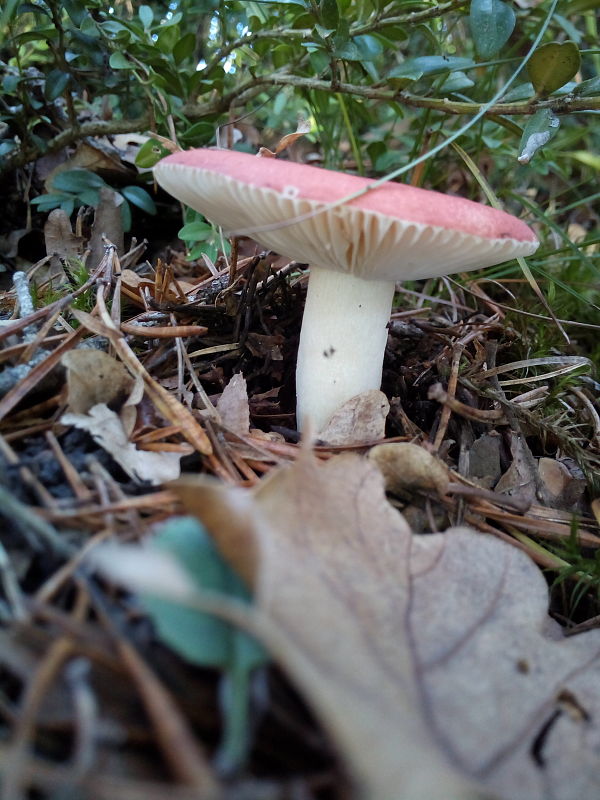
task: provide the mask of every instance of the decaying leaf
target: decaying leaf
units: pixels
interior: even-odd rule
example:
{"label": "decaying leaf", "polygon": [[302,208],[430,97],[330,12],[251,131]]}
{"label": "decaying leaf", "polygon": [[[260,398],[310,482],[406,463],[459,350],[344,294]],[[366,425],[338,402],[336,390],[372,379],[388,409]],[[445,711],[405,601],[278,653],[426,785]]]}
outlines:
{"label": "decaying leaf", "polygon": [[217,408],[224,426],[235,433],[241,436],[248,435],[250,427],[250,419],[248,398],[246,381],[241,373],[234,374],[224,390],[217,404]]}
{"label": "decaying leaf", "polygon": [[82,348],[69,351],[62,356],[61,362],[66,369],[68,395],[67,400],[70,411],[80,414],[85,414],[94,406],[100,403],[109,404],[121,396],[125,399],[125,395],[131,391],[134,380],[123,364],[102,351],[89,348]]}
{"label": "decaying leaf", "polygon": [[265,147],[261,147],[257,154],[260,157],[275,158],[293,144],[300,138],[310,132],[311,128],[311,123],[307,120],[299,120],[297,130],[293,133],[288,134],[282,137],[278,143],[274,152]]}
{"label": "decaying leaf", "polygon": [[385,421],[389,412],[389,403],[385,394],[378,390],[369,390],[349,399],[337,409],[323,430],[319,432],[319,439],[331,445],[356,445],[375,442],[383,438],[385,434]]}
{"label": "decaying leaf", "polygon": [[127,432],[118,414],[110,409],[105,404],[101,403],[94,406],[85,414],[67,413],[62,416],[60,422],[65,425],[72,425],[80,429],[88,431],[99,445],[106,450],[130,477],[137,481],[147,481],[153,486],[178,478],[180,474],[180,460],[183,454],[172,452],[158,452],[138,450],[135,445],[128,440]]}
{"label": "decaying leaf", "polygon": [[118,254],[122,254],[124,250],[124,239],[123,224],[120,207],[123,201],[122,196],[108,187],[101,187],[99,191],[100,200],[95,212],[89,246],[91,250],[89,261],[92,268],[96,268],[101,261],[105,250],[105,243],[104,238],[110,241],[116,248]]}
{"label": "decaying leaf", "polygon": [[49,280],[57,280],[61,283],[66,277],[63,267],[63,262],[81,256],[83,248],[83,239],[73,233],[69,217],[64,210],[58,208],[51,211],[44,225],[44,235],[46,252],[50,259],[49,268],[35,272],[35,281],[38,285]]}
{"label": "decaying leaf", "polygon": [[522,500],[524,508],[528,507],[535,499],[536,487],[536,463],[523,436],[511,433],[511,452],[514,460],[495,486],[495,491]]}
{"label": "decaying leaf", "polygon": [[509,800],[574,800],[598,796],[600,789],[600,630],[564,639],[558,625],[547,615],[548,591],[539,569],[521,552],[500,541],[463,528],[441,534],[415,537],[385,499],[382,478],[374,464],[349,454],[318,464],[307,452],[296,464],[278,470],[255,491],[228,488],[193,478],[180,482],[180,493],[189,509],[205,521],[221,548],[253,583],[258,603],[286,644],[276,653],[334,739],[360,789],[360,796],[371,800],[494,797]]}
{"label": "decaying leaf", "polygon": [[468,477],[486,488],[492,488],[497,482],[501,475],[501,462],[500,458],[501,448],[501,437],[494,431],[484,433],[476,439],[468,449],[469,460],[468,465]]}
{"label": "decaying leaf", "polygon": [[578,470],[579,474],[574,474],[565,463],[556,459],[544,457],[539,459],[538,464],[540,483],[540,491],[544,504],[552,508],[557,508],[574,511],[581,499],[586,489],[586,482],[582,473]]}
{"label": "decaying leaf", "polygon": [[375,462],[384,477],[386,489],[391,492],[403,496],[416,490],[436,490],[441,496],[447,493],[449,478],[448,468],[441,460],[417,444],[399,442],[379,445],[372,448],[369,452],[368,457]]}

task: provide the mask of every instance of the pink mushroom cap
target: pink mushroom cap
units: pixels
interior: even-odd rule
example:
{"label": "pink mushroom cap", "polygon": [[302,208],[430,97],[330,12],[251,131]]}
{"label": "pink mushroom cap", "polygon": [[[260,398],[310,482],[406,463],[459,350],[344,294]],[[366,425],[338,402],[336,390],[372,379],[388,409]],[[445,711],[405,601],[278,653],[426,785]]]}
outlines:
{"label": "pink mushroom cap", "polygon": [[170,193],[231,233],[242,231],[273,250],[301,261],[355,275],[364,279],[402,280],[429,277],[488,266],[533,253],[538,245],[537,237],[524,222],[506,212],[459,197],[391,182],[387,182],[346,203],[330,208],[332,204],[373,185],[374,180],[273,158],[261,158],[236,151],[217,149],[195,149],[174,153],[157,164],[155,170],[157,181]]}

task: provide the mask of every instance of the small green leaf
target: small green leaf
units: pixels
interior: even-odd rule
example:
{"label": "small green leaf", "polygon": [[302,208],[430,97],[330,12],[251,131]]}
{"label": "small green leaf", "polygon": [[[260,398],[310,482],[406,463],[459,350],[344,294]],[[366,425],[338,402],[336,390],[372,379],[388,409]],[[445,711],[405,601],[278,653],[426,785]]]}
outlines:
{"label": "small green leaf", "polygon": [[196,147],[208,144],[213,138],[215,134],[215,124],[202,121],[194,124],[188,128],[179,137],[180,142],[187,147]]}
{"label": "small green leaf", "polygon": [[[168,55],[172,53],[177,44],[180,40],[180,35],[177,27],[171,27],[165,28],[161,27],[156,43],[161,52]],[[159,63],[158,59],[154,58],[153,63]]]}
{"label": "small green leaf", "polygon": [[56,193],[52,192],[50,193],[43,194],[31,200],[31,204],[37,206],[39,210],[45,212],[61,206],[62,203],[73,198],[71,195],[64,193]]}
{"label": "small green leaf", "polygon": [[476,50],[480,58],[485,60],[490,59],[497,55],[509,38],[515,28],[516,16],[514,10],[501,0],[472,0],[470,8],[469,23]]}
{"label": "small green leaf", "polygon": [[361,55],[354,42],[350,40],[335,46],[333,54],[337,58],[350,61],[357,61],[361,60]]}
{"label": "small green leaf", "polygon": [[451,56],[421,56],[408,59],[392,69],[388,75],[389,79],[402,79],[410,81],[414,81],[419,79],[424,76],[434,75],[452,71],[456,69],[461,70],[466,68],[475,66],[475,62],[471,59],[467,58]]}
{"label": "small green leaf", "polygon": [[150,138],[141,146],[136,156],[135,161],[136,166],[145,169],[153,167],[158,161],[167,156],[170,155],[170,151],[165,147],[156,139]]}
{"label": "small green leaf", "polygon": [[579,96],[584,97],[600,95],[600,75],[582,82],[573,89],[573,94]]}
{"label": "small green leaf", "polygon": [[153,23],[154,17],[154,13],[151,7],[147,5],[141,5],[138,11],[138,15],[145,29],[149,29]]}
{"label": "small green leaf", "polygon": [[183,241],[190,242],[204,241],[212,235],[213,231],[212,227],[208,223],[200,221],[194,221],[183,226],[178,232],[178,237]]}
{"label": "small green leaf", "polygon": [[327,28],[336,29],[339,21],[339,9],[337,0],[320,0],[319,6],[322,24]]}
{"label": "small green leaf", "polygon": [[52,188],[64,192],[72,193],[77,195],[88,190],[96,190],[106,185],[105,181],[100,177],[91,171],[84,169],[73,169],[60,172],[52,178]]}
{"label": "small green leaf", "polygon": [[184,60],[193,54],[196,44],[196,38],[194,34],[190,32],[179,39],[173,48],[173,56],[176,64],[180,64]]}
{"label": "small green leaf", "polygon": [[555,91],[572,79],[579,69],[581,60],[579,50],[576,44],[570,40],[560,44],[555,42],[544,45],[536,50],[527,64],[528,74],[537,93],[541,95],[546,95]]}
{"label": "small green leaf", "polygon": [[120,193],[131,203],[149,214],[154,215],[157,213],[155,202],[145,189],[134,185],[121,188]]}
{"label": "small green leaf", "polygon": [[81,24],[80,29],[81,33],[88,37],[97,38],[99,37],[99,33],[98,26],[96,22],[91,15],[87,15],[83,20]]}
{"label": "small green leaf", "polygon": [[70,81],[70,75],[67,73],[59,69],[53,69],[47,74],[45,84],[44,93],[47,100],[52,101],[56,100],[63,92],[69,83]]}
{"label": "small green leaf", "polygon": [[441,92],[446,93],[461,92],[473,87],[475,85],[473,80],[467,76],[463,71],[457,71],[449,74],[440,88]]}
{"label": "small green leaf", "polygon": [[519,149],[520,153],[517,160],[522,164],[528,164],[537,151],[548,143],[554,136],[557,132],[560,125],[560,119],[549,109],[541,109],[530,117],[523,131]]}
{"label": "small green leaf", "polygon": [[85,4],[79,0],[62,0],[61,4],[76,27],[80,27],[83,20],[89,12],[85,9]]}
{"label": "small green leaf", "polygon": [[116,51],[111,54],[109,61],[110,68],[117,70],[124,69],[132,69],[132,64],[121,51]]}
{"label": "small green leaf", "polygon": [[127,200],[124,200],[120,207],[121,220],[124,232],[129,232],[131,228],[132,222],[132,216],[131,207]]}
{"label": "small green leaf", "polygon": [[535,92],[533,85],[529,82],[525,83],[521,83],[516,85],[503,96],[502,101],[503,103],[514,102],[531,98],[534,96]]}

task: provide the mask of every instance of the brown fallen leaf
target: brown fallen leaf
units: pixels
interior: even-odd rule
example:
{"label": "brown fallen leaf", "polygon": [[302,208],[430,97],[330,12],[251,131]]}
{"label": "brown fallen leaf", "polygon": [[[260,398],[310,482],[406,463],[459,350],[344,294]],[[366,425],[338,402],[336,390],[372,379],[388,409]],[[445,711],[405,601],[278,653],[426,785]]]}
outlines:
{"label": "brown fallen leaf", "polygon": [[153,486],[178,478],[180,474],[180,459],[184,453],[168,452],[158,452],[139,450],[128,438],[128,434],[119,415],[102,403],[94,406],[86,414],[66,413],[60,419],[61,424],[74,426],[90,433],[96,442],[107,451],[129,476],[138,482],[148,482]]}
{"label": "brown fallen leaf", "polygon": [[130,374],[123,364],[102,351],[89,348],[72,349],[61,357],[61,362],[66,369],[68,395],[67,399],[69,410],[75,413],[85,414],[95,405],[99,403],[109,404],[121,396],[124,396],[131,391],[134,381]]}
{"label": "brown fallen leaf", "polygon": [[241,373],[235,373],[226,386],[217,404],[217,408],[223,424],[228,429],[241,436],[248,435],[250,428],[250,419],[248,398],[246,381]]}
{"label": "brown fallen leaf", "polygon": [[105,252],[105,239],[109,240],[116,248],[116,252],[120,255],[124,253],[124,238],[123,223],[121,214],[122,196],[109,187],[101,187],[99,191],[99,203],[95,210],[94,219],[89,245],[91,251],[87,261],[94,270],[102,259]]}
{"label": "brown fallen leaf", "polygon": [[277,470],[254,491],[234,489],[192,477],[179,482],[179,492],[187,507],[206,523],[224,553],[254,587],[258,604],[286,644],[276,654],[331,734],[362,796],[371,800],[426,800],[491,797],[513,800],[578,800],[600,796],[600,630],[566,638],[547,613],[548,591],[542,575],[525,554],[500,541],[466,529],[454,529],[442,534],[414,536],[398,513],[385,501],[383,479],[373,464],[350,453],[320,464],[308,452],[294,464]]}
{"label": "brown fallen leaf", "polygon": [[73,233],[69,217],[64,210],[59,208],[51,211],[44,226],[44,234],[46,253],[51,259],[47,269],[38,271],[35,275],[35,280],[38,285],[48,280],[65,280],[66,278],[62,262],[81,256],[83,248],[83,239]]}
{"label": "brown fallen leaf", "polygon": [[534,502],[536,493],[537,465],[523,436],[511,432],[511,451],[513,458],[512,463],[496,484],[494,491],[498,493],[502,493],[522,500],[525,508]]}
{"label": "brown fallen leaf", "polygon": [[582,474],[574,474],[564,462],[551,458],[544,457],[539,459],[538,464],[540,483],[540,491],[544,504],[552,508],[574,511],[578,506],[586,489],[586,481]]}
{"label": "brown fallen leaf", "polygon": [[411,495],[414,490],[435,490],[442,496],[447,493],[449,481],[449,472],[447,466],[438,458],[419,445],[412,443],[397,442],[374,446],[369,452],[368,458],[376,463],[384,478],[387,490],[401,496]]}
{"label": "brown fallen leaf", "polygon": [[318,434],[320,440],[330,445],[357,445],[375,442],[385,437],[385,422],[390,408],[388,400],[384,393],[378,390],[369,390],[349,399],[336,410],[327,424]]}

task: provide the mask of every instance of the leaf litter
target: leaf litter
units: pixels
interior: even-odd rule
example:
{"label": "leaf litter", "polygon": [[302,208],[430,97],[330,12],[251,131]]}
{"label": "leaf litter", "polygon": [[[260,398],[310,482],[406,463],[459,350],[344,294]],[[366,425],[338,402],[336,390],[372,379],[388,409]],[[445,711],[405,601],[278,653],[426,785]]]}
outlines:
{"label": "leaf litter", "polygon": [[[0,445],[4,530],[0,547],[3,741],[0,750],[14,798],[33,788],[43,798],[68,787],[91,797],[125,798],[142,791],[145,797],[306,798],[521,797],[566,799],[598,795],[598,631],[568,637],[548,612],[548,585],[540,569],[566,570],[580,600],[571,614],[567,580],[551,596],[551,614],[576,630],[598,615],[592,562],[598,549],[597,481],[599,429],[589,359],[574,355],[523,359],[502,305],[472,284],[403,293],[415,306],[393,315],[381,392],[360,396],[338,412],[319,442],[297,446],[292,380],[306,270],[240,239],[230,261],[190,264],[168,247],[145,263],[143,240],[120,255],[120,225],[107,196],[97,211],[95,228],[79,214],[74,228],[58,215],[46,231],[48,252],[30,271],[39,308],[16,318],[27,286],[2,292],[1,359],[9,378],[0,405]],[[187,509],[202,521],[228,562],[254,593],[254,606],[240,605],[226,587],[220,595],[192,569],[192,587],[168,601],[211,614],[260,639],[280,669],[257,662],[240,679],[237,706],[225,703],[231,666],[196,664],[155,616],[194,559],[178,563],[170,549],[159,548],[162,523]],[[162,485],[181,471],[204,476]],[[222,733],[237,730],[225,760]],[[577,541],[586,559],[568,560]],[[133,594],[116,593],[113,584],[123,583]]]}

